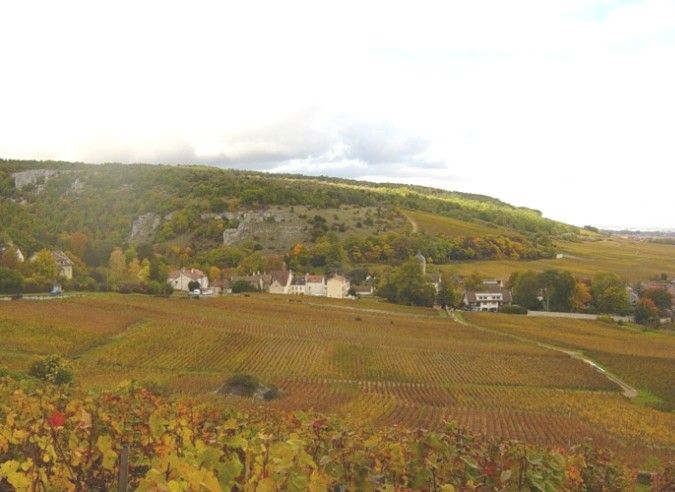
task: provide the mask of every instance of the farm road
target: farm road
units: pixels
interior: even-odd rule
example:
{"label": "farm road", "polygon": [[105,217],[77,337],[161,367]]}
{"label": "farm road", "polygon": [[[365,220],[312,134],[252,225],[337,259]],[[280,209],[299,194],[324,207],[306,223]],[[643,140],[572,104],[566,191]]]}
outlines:
{"label": "farm road", "polygon": [[[611,381],[618,385],[622,390],[622,394],[627,398],[632,399],[638,397],[638,391],[616,376],[607,372],[591,359],[579,351],[574,351],[553,345],[542,343],[523,337],[498,331],[488,329],[466,321],[454,311],[447,310],[452,320],[461,324],[468,325],[480,330],[492,333],[496,333],[508,336],[524,342],[533,343],[542,347],[564,353],[572,358],[580,360],[588,364],[601,373]],[[546,313],[549,314],[566,314],[564,313]],[[595,320],[595,317],[590,318]]]}

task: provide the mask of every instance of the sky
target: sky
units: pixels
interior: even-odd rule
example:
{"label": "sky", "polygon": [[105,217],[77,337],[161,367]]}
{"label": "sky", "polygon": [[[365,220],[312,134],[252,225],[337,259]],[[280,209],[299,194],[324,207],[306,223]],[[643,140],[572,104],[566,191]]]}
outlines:
{"label": "sky", "polygon": [[514,205],[538,209],[547,217],[576,225],[675,228],[672,191],[675,183],[675,0],[596,0],[294,1],[58,1],[41,0],[18,2],[0,0],[0,158],[104,162],[213,165],[223,167],[417,184],[496,197]]}

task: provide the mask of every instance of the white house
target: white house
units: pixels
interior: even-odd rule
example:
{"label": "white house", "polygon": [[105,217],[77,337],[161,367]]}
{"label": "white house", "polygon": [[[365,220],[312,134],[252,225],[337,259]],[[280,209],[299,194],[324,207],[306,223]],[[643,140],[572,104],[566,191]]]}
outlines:
{"label": "white house", "polygon": [[324,275],[311,275],[307,274],[305,277],[305,294],[311,296],[326,296],[326,283]]}
{"label": "white house", "polygon": [[297,276],[292,279],[290,287],[290,294],[295,295],[306,295],[306,276]]}
{"label": "white house", "polygon": [[51,252],[58,270],[58,275],[67,279],[73,279],[73,270],[74,262],[63,252],[59,250],[52,250]]}
{"label": "white house", "polygon": [[207,289],[209,285],[208,277],[200,270],[192,268],[190,269],[183,268],[180,270],[174,270],[169,273],[169,277],[167,281],[175,290],[188,291],[190,290],[188,286],[190,282],[198,282],[200,286],[200,289]]}
{"label": "white house", "polygon": [[282,270],[278,271],[274,271],[270,272],[270,276],[269,293],[274,294],[290,294],[293,277],[292,271],[288,270]]}
{"label": "white house", "polygon": [[327,280],[326,286],[326,293],[327,297],[336,298],[345,298],[348,296],[348,292],[350,288],[350,281],[345,277],[341,275],[336,275]]}
{"label": "white house", "polygon": [[463,302],[470,309],[478,311],[498,311],[505,305],[512,303],[511,291],[504,289],[491,289],[492,291],[488,290],[480,292],[470,291],[465,291]]}

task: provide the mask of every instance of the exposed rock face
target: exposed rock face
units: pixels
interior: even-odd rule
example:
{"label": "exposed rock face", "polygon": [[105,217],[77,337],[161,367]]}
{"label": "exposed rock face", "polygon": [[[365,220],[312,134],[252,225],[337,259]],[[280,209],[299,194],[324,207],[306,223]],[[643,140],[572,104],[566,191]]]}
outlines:
{"label": "exposed rock face", "polygon": [[245,212],[233,213],[227,212],[221,215],[229,220],[238,220],[240,225],[235,229],[228,229],[223,232],[223,241],[225,245],[233,245],[243,240],[250,239],[255,235],[266,235],[273,234],[277,236],[280,242],[287,238],[296,237],[303,233],[303,227],[296,225],[283,224],[289,222],[296,218],[295,214],[276,211],[243,211]]}
{"label": "exposed rock face", "polygon": [[49,178],[58,176],[58,175],[73,172],[71,171],[43,169],[37,169],[33,170],[30,170],[13,173],[12,176],[15,180],[15,186],[18,190],[28,185],[33,185],[37,186],[37,192],[41,191]]}
{"label": "exposed rock face", "polygon": [[154,213],[146,213],[134,220],[128,240],[128,242],[134,244],[146,242],[152,240],[154,234],[161,224],[161,220],[160,216]]}

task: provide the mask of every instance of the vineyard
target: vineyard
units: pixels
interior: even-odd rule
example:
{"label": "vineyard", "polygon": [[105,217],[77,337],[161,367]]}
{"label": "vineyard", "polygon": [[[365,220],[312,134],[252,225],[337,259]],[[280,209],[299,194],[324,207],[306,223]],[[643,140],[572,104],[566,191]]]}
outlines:
{"label": "vineyard", "polygon": [[571,272],[575,277],[590,278],[599,271],[607,271],[616,273],[627,282],[643,281],[655,275],[671,270],[673,254],[675,248],[671,245],[657,244],[611,236],[575,242],[558,242],[555,251],[564,255],[561,259],[546,259],[531,261],[525,265],[521,262],[504,260],[498,261],[456,263],[440,266],[443,270],[452,271],[467,276],[477,270],[486,278],[495,278],[508,279],[512,272],[523,270],[542,272],[549,269],[561,269]]}
{"label": "vineyard", "polygon": [[491,436],[547,446],[581,446],[587,438],[618,453],[633,464],[657,468],[673,457],[675,445],[675,415],[636,405],[622,397],[618,386],[587,364],[558,352],[509,335],[514,333],[570,348],[603,348],[612,371],[658,395],[658,388],[647,385],[649,374],[636,371],[634,382],[622,368],[633,364],[621,348],[652,363],[673,364],[671,343],[640,333],[618,330],[615,342],[608,343],[610,325],[580,324],[566,336],[560,329],[545,329],[550,320],[503,316],[472,316],[468,319],[491,330],[460,324],[431,310],[390,308],[384,304],[348,302],[260,295],[192,300],[141,296],[104,295],[43,302],[7,302],[0,306],[0,365],[23,371],[36,354],[56,353],[71,359],[80,386],[99,391],[130,381],[163,393],[179,392],[213,403],[249,411],[261,402],[216,393],[230,375],[245,372],[279,386],[284,396],[267,404],[275,412],[318,411],[337,415],[356,425],[377,428],[397,425],[441,431],[451,421]]}
{"label": "vineyard", "polygon": [[529,339],[583,352],[631,384],[650,392],[660,400],[659,407],[668,411],[675,410],[675,387],[672,383],[675,379],[675,336],[666,333],[652,332],[645,333],[629,328],[597,322],[557,318],[542,319],[501,316],[486,316],[479,313],[467,314],[467,318],[479,325],[498,331],[524,336]]}
{"label": "vineyard", "polygon": [[[452,492],[482,490],[575,491],[589,490],[634,491],[637,477],[608,451],[585,444],[571,448],[526,446],[516,442],[482,437],[454,425],[445,425],[432,432],[395,426],[375,428],[313,412],[273,412],[264,408],[243,412],[206,404],[184,396],[167,401],[143,389],[127,385],[99,394],[49,387],[32,387],[8,379],[0,380],[0,490],[23,492],[46,490],[224,491],[385,491],[408,490]],[[663,492],[673,489],[673,471],[668,470],[651,478],[651,491]]]}

